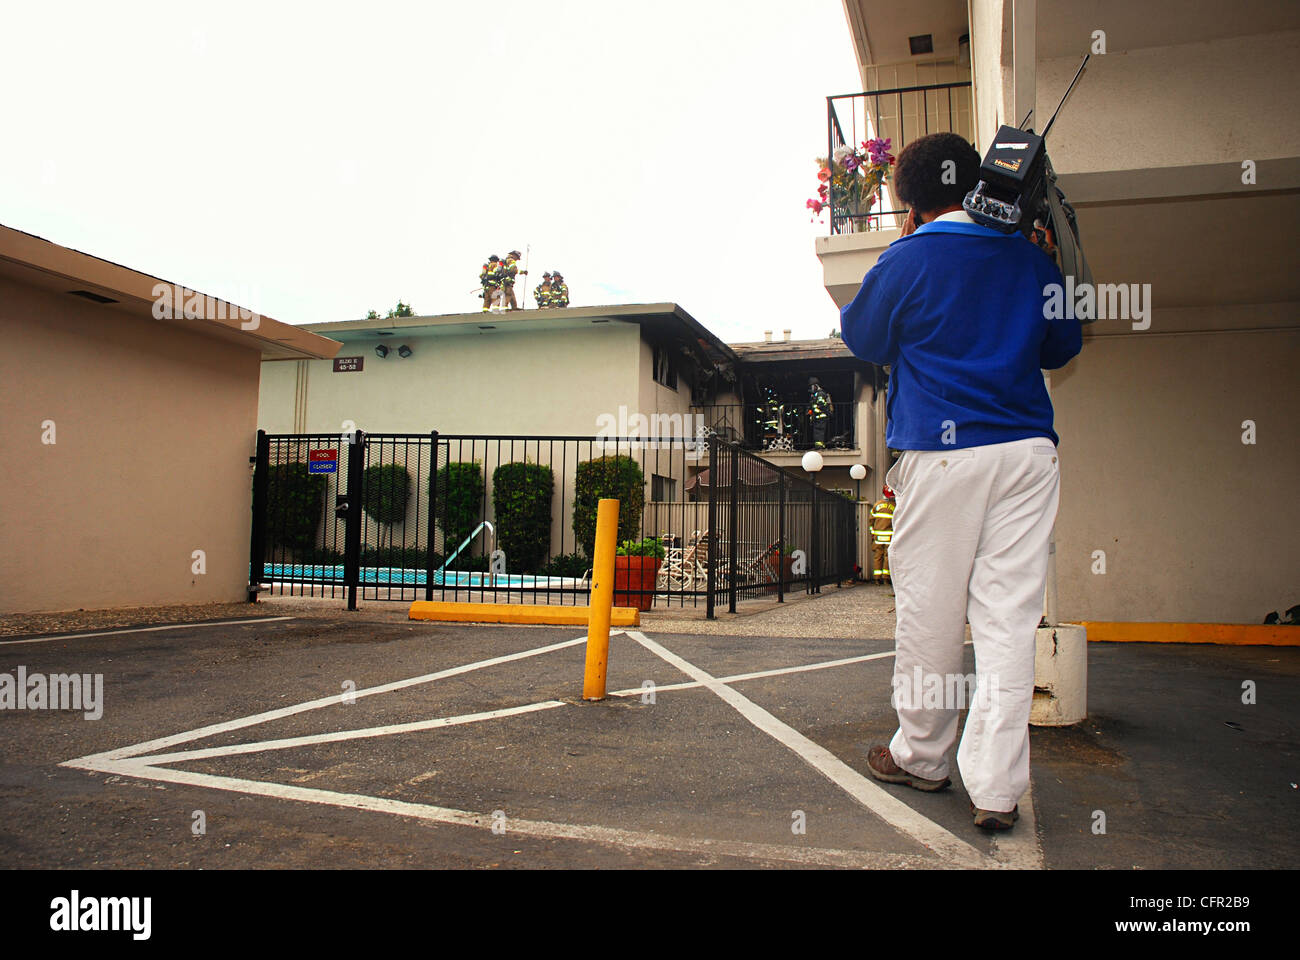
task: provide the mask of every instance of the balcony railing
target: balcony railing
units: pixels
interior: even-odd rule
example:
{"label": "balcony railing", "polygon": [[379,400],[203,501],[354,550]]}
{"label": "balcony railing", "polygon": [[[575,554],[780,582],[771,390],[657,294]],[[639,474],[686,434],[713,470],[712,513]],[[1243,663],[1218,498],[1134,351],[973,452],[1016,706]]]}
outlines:
{"label": "balcony railing", "polygon": [[819,437],[826,450],[857,449],[855,430],[857,404],[849,402],[835,402],[823,427],[809,412],[808,401],[795,399],[783,401],[779,428],[774,430],[765,424],[773,417],[758,405],[718,404],[695,406],[691,412],[701,415],[706,428],[726,440],[740,443],[743,449],[759,452],[802,451],[816,448]]}
{"label": "balcony railing", "polygon": [[[973,142],[974,124],[970,81],[886,89],[827,97],[828,137],[827,157],[833,156],[835,148],[846,145],[856,148],[865,140],[878,137],[891,139],[890,152],[897,156],[910,141],[931,133],[954,132]],[[837,234],[900,228],[906,213],[887,182],[871,212],[861,212],[834,204],[830,208],[830,233]]]}

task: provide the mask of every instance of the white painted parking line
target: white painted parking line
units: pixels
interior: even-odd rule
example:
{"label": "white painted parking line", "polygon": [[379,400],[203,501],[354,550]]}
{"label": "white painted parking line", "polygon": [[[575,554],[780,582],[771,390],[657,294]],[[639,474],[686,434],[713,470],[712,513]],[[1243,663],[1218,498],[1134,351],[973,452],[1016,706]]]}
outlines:
{"label": "white painted parking line", "polygon": [[133,759],[152,765],[157,765],[299,747],[323,743],[338,742],[429,730],[518,715],[567,705],[565,701],[549,700],[520,706],[458,716],[437,718],[427,720],[265,741],[245,743],[164,754],[138,756]]}
{"label": "white painted parking line", "polygon": [[68,634],[13,640],[0,640],[0,645],[13,645],[109,636],[145,632],[153,632],[184,629],[195,629],[256,623],[274,622],[295,619],[290,616],[279,616],[277,617],[237,619],[213,622],[205,622],[148,627],[130,628],[107,631]]}
{"label": "white painted parking line", "polygon": [[[717,678],[715,682],[729,684],[749,680],[806,672],[894,657],[897,652],[890,650],[867,655],[749,673]],[[661,692],[699,688],[705,685],[697,680],[667,685],[655,686],[656,693]],[[610,696],[630,697],[642,695],[647,691],[642,687],[611,692]],[[971,645],[973,641],[966,641],[966,645]]]}
{"label": "white painted parking line", "polygon": [[[524,836],[543,839],[564,839],[706,857],[735,857],[749,860],[864,869],[932,868],[945,866],[934,858],[894,853],[690,838],[592,825],[582,825],[509,818],[504,822],[505,836]],[[155,768],[137,759],[78,764],[84,769],[111,774],[259,796],[402,816],[445,824],[490,829],[494,822],[490,815],[431,805],[261,781],[217,776],[167,768]]]}
{"label": "white painted parking line", "polygon": [[958,866],[996,866],[986,855],[893,796],[846,764],[832,753],[786,724],[738,692],[639,632],[627,631],[629,636],[682,672],[712,691],[760,730],[773,737],[895,829]]}
{"label": "white painted parking line", "polygon": [[1043,851],[1037,829],[1031,782],[1024,795],[1019,802],[1020,820],[1014,829],[994,834],[995,857],[1009,868],[1028,870],[1044,870]]}
{"label": "white painted parking line", "polygon": [[[843,867],[1032,866],[1032,850],[1006,841],[994,861],[877,786],[830,753],[726,685],[743,680],[830,668],[894,656],[892,651],[720,678],[716,678],[636,631],[614,631],[625,634],[693,680],[689,683],[656,688],[662,690],[702,687],[711,691],[883,820],[927,850],[916,855],[682,838],[592,825],[570,825],[545,821],[509,820],[510,832],[543,838],[573,839],[705,856],[725,856]],[[63,766],[151,780],[407,816],[449,824],[491,827],[491,818],[483,814],[430,805],[262,781],[210,775],[160,765],[422,731],[566,706],[566,701],[552,700],[478,713],[360,729],[159,754],[155,751],[343,702],[339,693],[326,697],[68,761]],[[583,644],[585,636],[351,692],[353,698],[390,692]]]}
{"label": "white painted parking line", "polygon": [[[83,759],[121,759],[143,754],[214,735],[263,723],[304,712],[341,703],[342,694],[333,695],[233,720],[214,724],[162,738],[94,755]],[[575,639],[475,662],[420,676],[350,692],[353,699],[390,692],[441,679],[574,646],[586,642],[586,636]],[[78,761],[68,761],[65,765],[78,765]]]}

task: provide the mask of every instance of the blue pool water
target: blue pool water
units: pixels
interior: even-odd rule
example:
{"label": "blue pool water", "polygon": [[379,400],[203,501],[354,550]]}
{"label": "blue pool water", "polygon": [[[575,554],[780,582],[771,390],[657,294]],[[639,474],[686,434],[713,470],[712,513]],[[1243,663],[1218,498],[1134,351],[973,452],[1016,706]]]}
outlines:
{"label": "blue pool water", "polygon": [[[434,572],[433,584],[437,586],[483,588],[519,588],[544,590],[550,588],[572,588],[582,584],[578,579],[525,575],[511,575],[439,570]],[[344,565],[265,564],[263,581],[296,581],[343,584],[344,580]],[[360,572],[360,583],[370,585],[392,585],[423,586],[426,582],[426,571],[406,568],[376,567],[361,567]]]}

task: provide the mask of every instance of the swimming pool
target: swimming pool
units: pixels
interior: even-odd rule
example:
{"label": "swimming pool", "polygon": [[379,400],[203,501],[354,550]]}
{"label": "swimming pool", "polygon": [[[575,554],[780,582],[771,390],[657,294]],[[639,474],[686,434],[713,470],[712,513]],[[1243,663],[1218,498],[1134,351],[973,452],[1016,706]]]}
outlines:
{"label": "swimming pool", "polygon": [[[433,582],[434,586],[485,589],[510,589],[539,590],[580,588],[585,584],[584,580],[572,578],[526,575],[510,575],[440,569],[434,572]],[[263,582],[300,582],[344,585],[344,565],[264,564]],[[379,567],[360,567],[360,584],[382,586],[424,586],[426,582],[426,571],[422,569]]]}

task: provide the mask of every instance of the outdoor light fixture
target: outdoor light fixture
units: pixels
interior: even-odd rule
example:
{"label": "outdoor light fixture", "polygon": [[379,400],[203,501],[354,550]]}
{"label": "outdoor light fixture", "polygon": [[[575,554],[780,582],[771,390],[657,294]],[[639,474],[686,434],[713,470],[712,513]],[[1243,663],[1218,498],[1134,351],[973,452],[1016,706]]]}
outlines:
{"label": "outdoor light fixture", "polygon": [[866,477],[867,473],[866,467],[861,464],[853,464],[850,469],[850,475],[852,479],[860,481]]}
{"label": "outdoor light fixture", "polygon": [[375,351],[378,357],[385,359],[389,352],[389,348],[386,346],[381,344],[376,346]]}
{"label": "outdoor light fixture", "polygon": [[821,470],[823,466],[823,458],[821,454],[814,449],[805,453],[802,459],[802,467],[806,472],[815,473]]}
{"label": "outdoor light fixture", "polygon": [[401,358],[409,358],[412,354],[411,348],[407,345],[404,344],[398,347],[398,353]]}

